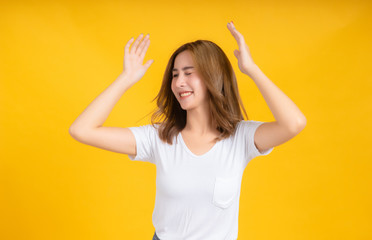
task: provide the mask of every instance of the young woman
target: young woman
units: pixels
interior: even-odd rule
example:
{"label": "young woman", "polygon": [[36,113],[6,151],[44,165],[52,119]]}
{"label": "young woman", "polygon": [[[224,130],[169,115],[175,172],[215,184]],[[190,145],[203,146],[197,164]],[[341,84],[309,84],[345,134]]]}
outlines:
{"label": "young woman", "polygon": [[[203,40],[187,43],[177,49],[171,57],[166,68],[161,88],[157,96],[157,111],[152,115],[151,124],[136,127],[122,128],[102,126],[114,106],[123,94],[134,84],[141,79],[154,60],[149,60],[142,66],[144,57],[150,42],[148,34],[142,41],[142,33],[128,50],[134,39],[129,40],[125,47],[124,70],[116,80],[88,106],[70,127],[70,135],[80,142],[104,149],[125,154],[132,160],[147,161],[156,165],[156,199],[152,219],[155,229],[153,239],[170,240],[182,239],[193,240],[236,240],[238,236],[238,217],[241,182],[244,170],[251,159],[258,156],[267,155],[277,146],[296,136],[305,127],[306,118],[291,100],[272,82],[264,74],[254,62],[242,35],[231,22],[226,25],[238,44],[239,50],[234,51],[240,71],[249,76],[260,90],[275,118],[274,122],[264,122],[244,119],[240,107],[247,116],[240,98],[235,74],[229,60],[220,47],[211,41]],[[154,122],[157,117],[163,117],[162,121]]]}

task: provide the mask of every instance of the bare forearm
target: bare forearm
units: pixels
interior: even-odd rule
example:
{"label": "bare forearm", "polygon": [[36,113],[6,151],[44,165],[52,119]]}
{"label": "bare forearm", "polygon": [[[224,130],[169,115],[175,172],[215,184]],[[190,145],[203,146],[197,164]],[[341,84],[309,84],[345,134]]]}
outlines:
{"label": "bare forearm", "polygon": [[123,73],[121,73],[115,81],[110,85],[98,96],[91,102],[88,106],[78,117],[72,124],[70,127],[70,132],[84,131],[85,129],[89,129],[96,128],[102,126],[108,117],[110,113],[118,101],[121,97],[133,84],[128,80],[128,76]]}
{"label": "bare forearm", "polygon": [[256,64],[249,72],[248,76],[254,81],[274,116],[274,117],[278,123],[294,131],[305,126],[306,124],[306,118],[300,110],[293,101],[280,90],[268,77],[261,71]]}

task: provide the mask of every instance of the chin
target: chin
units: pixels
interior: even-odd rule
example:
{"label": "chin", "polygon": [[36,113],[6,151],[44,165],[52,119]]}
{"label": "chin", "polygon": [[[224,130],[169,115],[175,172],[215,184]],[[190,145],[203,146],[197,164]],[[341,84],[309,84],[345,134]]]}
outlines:
{"label": "chin", "polygon": [[191,110],[196,107],[192,106],[189,105],[185,107],[181,105],[181,108],[186,111],[189,110]]}

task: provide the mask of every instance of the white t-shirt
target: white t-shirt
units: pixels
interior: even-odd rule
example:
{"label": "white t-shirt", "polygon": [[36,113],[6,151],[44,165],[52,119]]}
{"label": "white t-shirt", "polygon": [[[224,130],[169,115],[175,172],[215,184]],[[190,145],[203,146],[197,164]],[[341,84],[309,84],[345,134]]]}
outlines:
{"label": "white t-shirt", "polygon": [[209,151],[202,155],[195,155],[188,148],[182,138],[181,132],[173,138],[173,145],[162,142],[158,135],[157,130],[151,124],[128,128],[134,133],[136,141],[137,156],[127,155],[132,160],[138,160],[152,163],[156,165],[156,194],[154,210],[152,216],[152,220],[157,236],[162,240],[236,240],[238,236],[238,219],[241,182],[244,170],[250,160],[257,156],[269,154],[273,149],[260,153],[254,143],[254,134],[258,126],[264,122],[249,120],[243,120],[237,124],[236,134],[226,139],[217,142]]}

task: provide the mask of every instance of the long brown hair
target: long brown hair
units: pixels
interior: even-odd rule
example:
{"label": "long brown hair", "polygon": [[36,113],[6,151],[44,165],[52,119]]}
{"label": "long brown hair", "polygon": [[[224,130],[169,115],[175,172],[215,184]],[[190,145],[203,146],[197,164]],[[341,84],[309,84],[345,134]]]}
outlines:
{"label": "long brown hair", "polygon": [[[235,131],[237,123],[244,119],[240,107],[241,106],[248,120],[248,117],[240,97],[236,77],[231,64],[229,60],[221,48],[214,43],[208,40],[199,40],[187,43],[178,48],[171,56],[167,65],[163,78],[162,84],[158,94],[152,101],[157,100],[157,107],[151,117],[151,123],[155,128],[154,124],[158,124],[158,132],[161,140],[171,145],[173,137],[178,135],[181,130],[186,126],[186,110],[182,109],[177,99],[174,95],[171,89],[171,84],[173,76],[172,70],[174,66],[175,59],[178,54],[186,50],[190,51],[196,69],[206,85],[209,98],[209,105],[211,117],[215,122],[220,135],[214,139],[217,141],[230,137]],[[155,120],[160,118],[160,121]]]}

